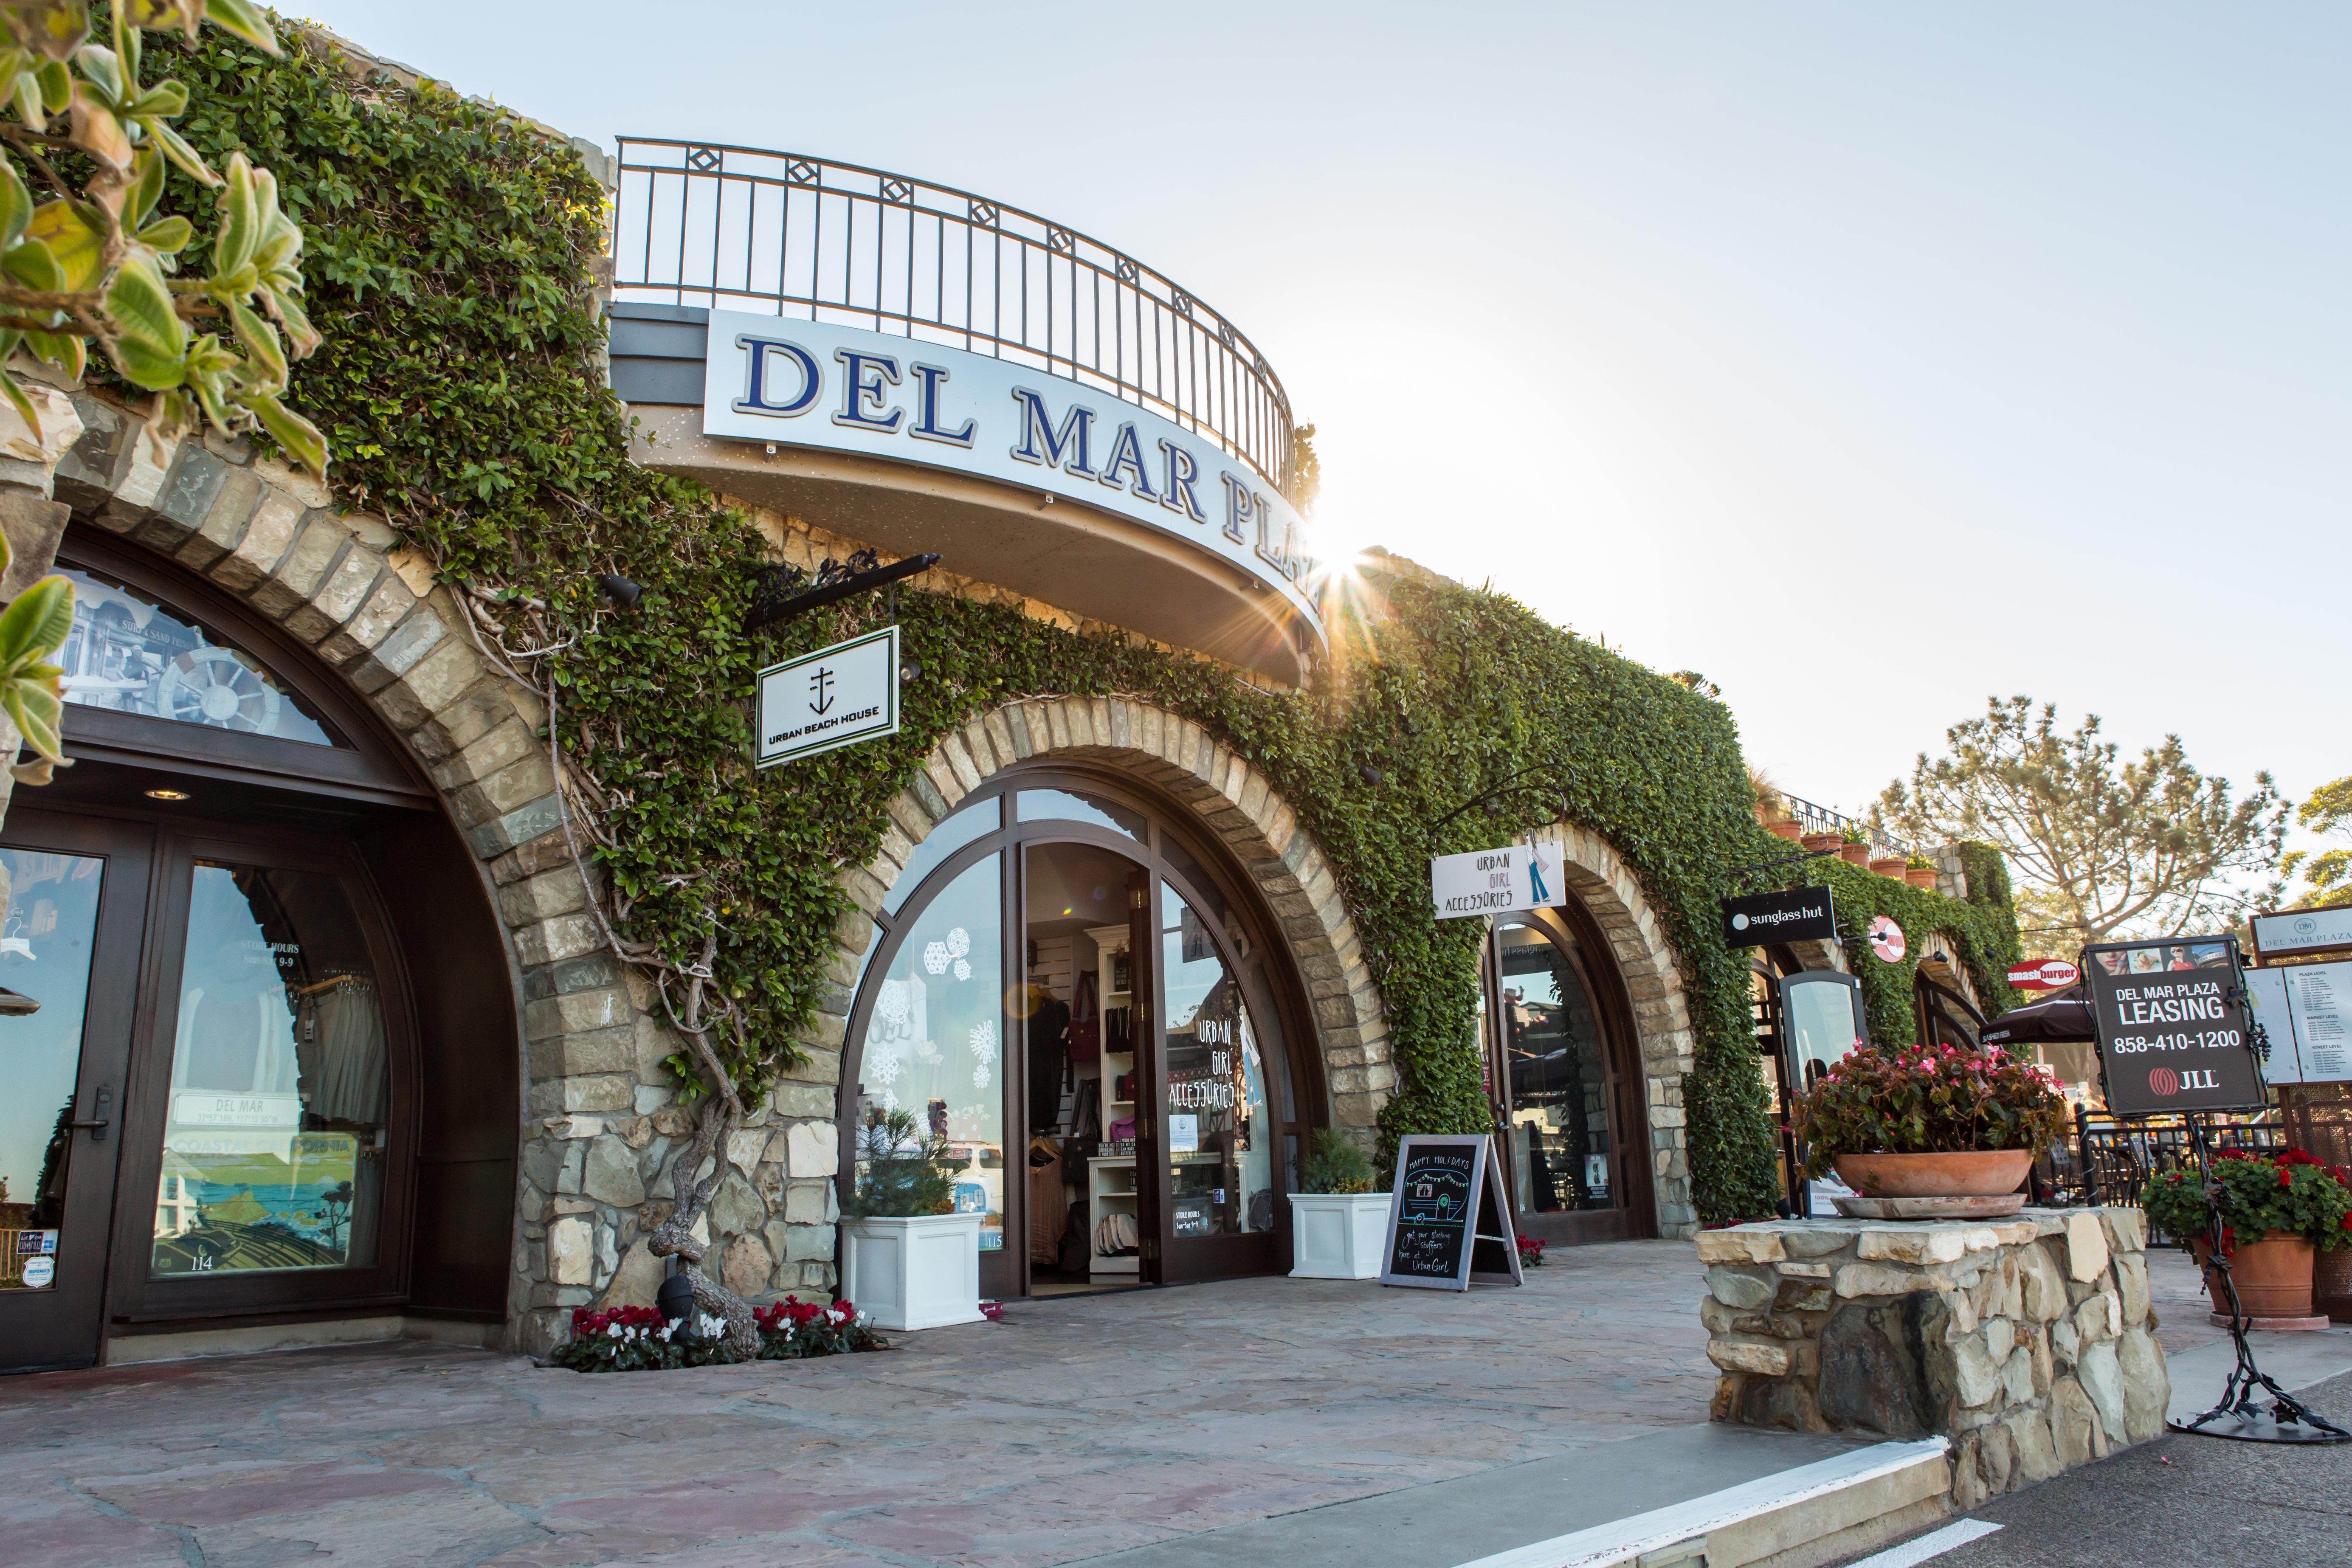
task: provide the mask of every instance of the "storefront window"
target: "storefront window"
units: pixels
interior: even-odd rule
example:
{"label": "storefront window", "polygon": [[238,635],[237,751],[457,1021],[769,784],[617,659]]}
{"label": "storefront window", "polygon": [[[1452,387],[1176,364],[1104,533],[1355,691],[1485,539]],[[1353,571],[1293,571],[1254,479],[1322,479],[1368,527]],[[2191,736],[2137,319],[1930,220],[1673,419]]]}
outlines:
{"label": "storefront window", "polygon": [[1811,1088],[1828,1068],[1864,1042],[1859,986],[1845,976],[1819,972],[1783,978],[1784,1014],[1797,1079],[1791,1091],[1801,1093]]}
{"label": "storefront window", "polygon": [[1250,1011],[1204,921],[1173,887],[1161,883],[1163,913],[1173,921],[1162,935],[1163,993],[1166,1005],[1165,1092],[1173,1233],[1178,1239],[1270,1230],[1274,1226],[1273,1144],[1262,1056]]}
{"label": "storefront window", "polygon": [[373,1263],[390,1120],[387,1034],[373,967],[356,915],[338,879],[329,874],[197,861],[193,877],[152,1253],[152,1272],[162,1276],[367,1266]]}
{"label": "storefront window", "polygon": [[911,1109],[928,1130],[944,1133],[959,1167],[953,1195],[957,1211],[983,1214],[980,1249],[999,1250],[1004,1246],[1003,1050],[1006,1040],[1000,858],[991,855],[958,875],[912,919],[876,991],[860,1053],[858,1113],[861,1123],[870,1111]]}
{"label": "storefront window", "polygon": [[935,826],[929,837],[917,846],[906,868],[883,901],[885,909],[894,914],[920,886],[924,879],[956,852],[998,828],[1001,823],[1001,803],[992,798],[966,806]]}
{"label": "storefront window", "polygon": [[72,627],[58,658],[64,699],[69,703],[320,745],[334,743],[316,714],[246,651],[218,644],[205,629],[179,618],[139,593],[83,570],[61,566],[58,571],[75,584]]}
{"label": "storefront window", "polygon": [[1568,952],[1536,929],[1513,925],[1498,931],[1502,1041],[1517,1205],[1524,1212],[1615,1208],[1603,1041],[1590,997]]}
{"label": "storefront window", "polygon": [[73,1117],[103,864],[100,858],[20,849],[0,851],[6,879],[0,895],[6,914],[0,929],[0,985],[39,1003],[38,1011],[0,1021],[0,1290],[53,1286],[73,1135],[66,1125]]}
{"label": "storefront window", "polygon": [[1080,792],[1059,790],[1024,790],[1018,793],[1016,808],[1019,821],[1063,820],[1087,824],[1120,833],[1141,844],[1147,841],[1147,820],[1140,814],[1103,797]]}

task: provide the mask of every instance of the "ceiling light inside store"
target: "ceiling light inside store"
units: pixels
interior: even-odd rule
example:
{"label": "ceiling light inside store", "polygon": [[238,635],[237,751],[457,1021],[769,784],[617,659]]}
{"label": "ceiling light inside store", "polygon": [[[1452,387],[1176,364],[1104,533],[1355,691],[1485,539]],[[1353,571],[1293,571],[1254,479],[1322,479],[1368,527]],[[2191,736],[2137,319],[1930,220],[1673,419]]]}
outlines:
{"label": "ceiling light inside store", "polygon": [[149,789],[143,793],[150,798],[163,801],[184,801],[192,798],[187,792],[166,788]]}

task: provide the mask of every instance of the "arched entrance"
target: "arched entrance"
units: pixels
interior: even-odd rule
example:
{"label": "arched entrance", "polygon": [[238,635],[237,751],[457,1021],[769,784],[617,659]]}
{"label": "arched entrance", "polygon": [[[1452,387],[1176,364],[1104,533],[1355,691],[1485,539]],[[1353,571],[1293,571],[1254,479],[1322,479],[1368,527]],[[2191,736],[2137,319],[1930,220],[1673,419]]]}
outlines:
{"label": "arched entrance", "polygon": [[1628,993],[1593,920],[1574,903],[1498,920],[1486,963],[1488,1078],[1518,1223],[1523,1231],[1549,1242],[1577,1244],[1657,1235],[1645,1087]]}
{"label": "arched entrance", "polygon": [[842,1181],[855,1182],[860,1126],[902,1108],[950,1140],[959,1205],[982,1214],[982,1292],[1008,1296],[1275,1271],[1288,1267],[1287,1193],[1302,1136],[1329,1115],[1314,1055],[1315,1020],[1274,918],[1229,855],[1178,805],[1110,768],[1039,761],[1003,771],[966,795],[908,855],[873,913],[876,925],[850,1014],[841,1092]]}
{"label": "arched entrance", "polygon": [[0,1010],[0,1224],[7,1256],[38,1260],[0,1278],[0,1366],[82,1365],[145,1336],[326,1317],[412,1314],[499,1325],[505,1316],[519,1084],[512,1054],[513,992],[481,879],[432,786],[364,706],[286,632],[209,584],[103,533],[72,529],[58,564],[76,584],[76,622],[63,650],[66,737],[74,763],[45,788],[19,790],[0,837],[7,894],[0,984],[21,998]]}

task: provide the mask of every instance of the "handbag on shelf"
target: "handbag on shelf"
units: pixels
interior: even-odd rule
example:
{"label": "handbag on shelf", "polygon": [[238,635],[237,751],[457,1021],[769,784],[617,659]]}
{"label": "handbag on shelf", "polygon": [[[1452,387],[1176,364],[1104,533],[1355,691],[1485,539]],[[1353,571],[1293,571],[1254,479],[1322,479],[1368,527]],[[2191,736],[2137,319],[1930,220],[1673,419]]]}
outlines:
{"label": "handbag on shelf", "polygon": [[1102,1047],[1101,1023],[1097,995],[1097,976],[1091,971],[1080,974],[1072,1004],[1067,1039],[1067,1056],[1070,1062],[1094,1061],[1099,1058]]}

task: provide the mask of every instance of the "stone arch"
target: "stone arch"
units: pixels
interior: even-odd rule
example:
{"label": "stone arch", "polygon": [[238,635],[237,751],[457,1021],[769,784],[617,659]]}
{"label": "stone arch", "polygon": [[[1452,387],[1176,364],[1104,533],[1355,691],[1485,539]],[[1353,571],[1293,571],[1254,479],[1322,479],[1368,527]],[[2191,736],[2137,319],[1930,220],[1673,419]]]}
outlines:
{"label": "stone arch", "polygon": [[1601,835],[1563,822],[1551,827],[1563,845],[1565,885],[1601,929],[1630,995],[1644,1086],[1652,1176],[1660,1236],[1682,1238],[1696,1233],[1697,1218],[1691,1194],[1682,1081],[1695,1065],[1695,1040],[1680,962],[1638,880],[1614,847]]}
{"label": "stone arch", "polygon": [[[1263,773],[1200,725],[1140,699],[1114,697],[1017,700],[973,719],[941,740],[908,786],[887,804],[892,824],[874,861],[841,874],[848,896],[869,916],[879,910],[917,846],[973,790],[1005,768],[1034,759],[1105,762],[1155,786],[1227,847],[1257,888],[1307,987],[1333,1121],[1367,1140],[1397,1080],[1381,1002],[1328,858]],[[854,999],[845,988],[819,1020],[825,1026],[805,1043],[832,1053],[832,1081],[838,1086],[846,1016]],[[836,938],[835,970],[845,981],[854,975],[872,931],[871,921],[853,921]]]}
{"label": "stone arch", "polygon": [[[523,1108],[506,1333],[509,1348],[541,1350],[558,1336],[562,1315],[609,1286],[638,1225],[626,1184],[614,1177],[601,1194],[583,1182],[594,1159],[648,1147],[647,1120],[674,1098],[659,1063],[669,1048],[645,1009],[648,1001],[603,950],[590,892],[563,840],[552,769],[538,734],[545,711],[530,695],[495,671],[476,647],[449,593],[383,519],[341,510],[320,481],[212,435],[158,442],[142,415],[89,392],[35,387],[46,445],[9,411],[0,424],[0,486],[52,497],[46,524],[53,540],[70,513],[204,579],[280,626],[365,700],[428,774],[450,819],[477,860],[505,940],[521,1013],[515,1045]],[[795,1269],[786,1285],[829,1284]]]}

